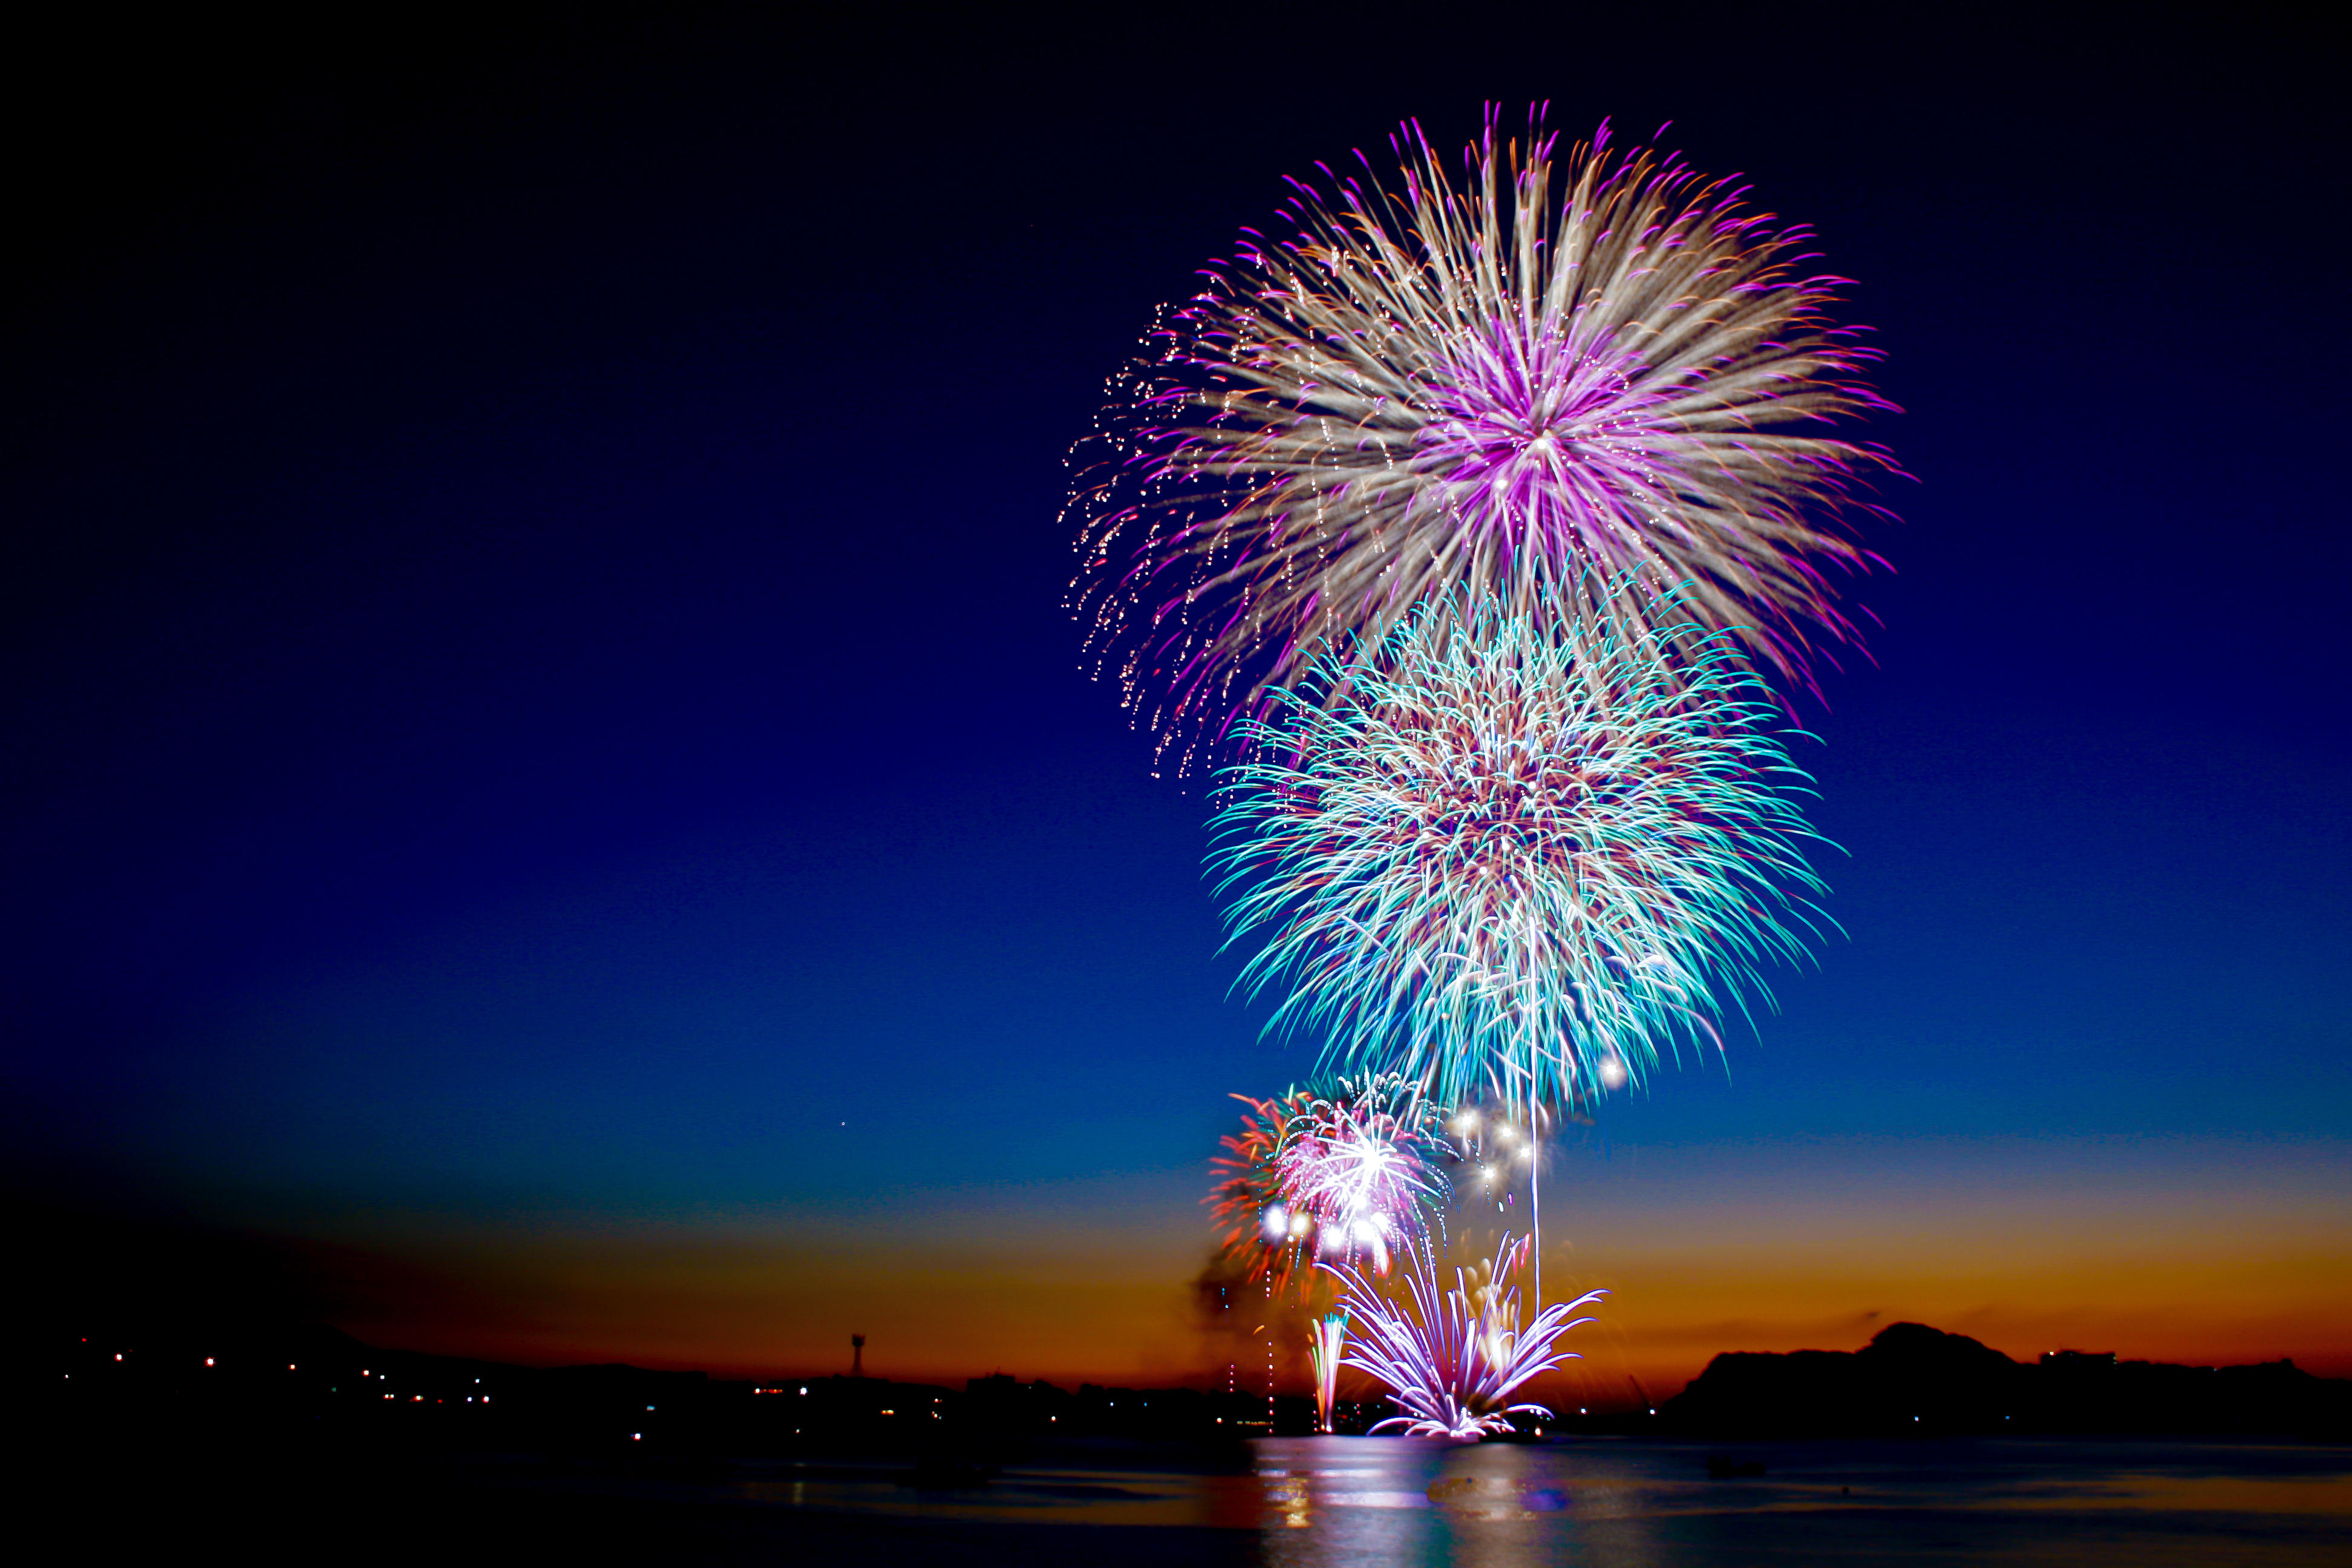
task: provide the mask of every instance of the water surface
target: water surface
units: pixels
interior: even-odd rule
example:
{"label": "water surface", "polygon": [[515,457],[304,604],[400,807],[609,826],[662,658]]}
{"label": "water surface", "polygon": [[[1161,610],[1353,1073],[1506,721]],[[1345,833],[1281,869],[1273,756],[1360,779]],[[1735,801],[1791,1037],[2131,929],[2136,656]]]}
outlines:
{"label": "water surface", "polygon": [[[1602,1568],[1704,1568],[1734,1563],[1864,1563],[2105,1565],[2243,1564],[2266,1568],[2352,1564],[2352,1448],[2282,1443],[2001,1441],[1696,1445],[1606,1439],[1460,1446],[1392,1438],[1262,1439],[1244,1474],[1195,1474],[1077,1460],[1007,1469],[983,1489],[921,1492],[889,1469],[782,1466],[728,1483],[734,1499],[757,1506],[966,1522],[985,1536],[988,1525],[1181,1526],[1255,1536],[1258,1559],[1275,1568],[1381,1568],[1385,1565],[1570,1563]],[[1708,1459],[1765,1467],[1763,1475],[1713,1477]]]}

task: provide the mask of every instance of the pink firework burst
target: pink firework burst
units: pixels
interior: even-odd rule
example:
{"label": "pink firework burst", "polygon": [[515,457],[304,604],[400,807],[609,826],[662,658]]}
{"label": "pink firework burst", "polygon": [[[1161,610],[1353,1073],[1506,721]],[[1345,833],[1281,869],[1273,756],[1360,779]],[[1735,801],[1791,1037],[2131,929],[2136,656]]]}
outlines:
{"label": "pink firework burst", "polygon": [[1386,1274],[1393,1249],[1422,1237],[1446,1198],[1447,1185],[1436,1162],[1449,1150],[1437,1130],[1438,1118],[1412,1084],[1391,1073],[1343,1080],[1331,1096],[1316,1100],[1290,1121],[1273,1161],[1282,1196],[1291,1215],[1310,1220],[1319,1254],[1370,1255],[1377,1272]]}
{"label": "pink firework burst", "polygon": [[1324,1096],[1295,1089],[1265,1100],[1235,1095],[1247,1108],[1240,1132],[1223,1139],[1223,1152],[1211,1163],[1217,1179],[1208,1200],[1223,1241],[1222,1256],[1285,1297],[1297,1286],[1309,1295],[1328,1275],[1308,1271],[1317,1259],[1370,1260],[1376,1273],[1386,1273],[1394,1250],[1423,1237],[1449,1194],[1439,1162],[1452,1155],[1436,1110],[1424,1103],[1417,1086],[1393,1074],[1375,1074],[1358,1079],[1342,1079]]}

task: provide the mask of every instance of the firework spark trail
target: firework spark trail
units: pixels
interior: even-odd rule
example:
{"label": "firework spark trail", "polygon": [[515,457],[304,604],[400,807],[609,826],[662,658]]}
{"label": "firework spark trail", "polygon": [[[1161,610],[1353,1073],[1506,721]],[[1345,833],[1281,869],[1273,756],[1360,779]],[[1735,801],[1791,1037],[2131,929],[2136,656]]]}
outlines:
{"label": "firework spark trail", "polygon": [[1361,1273],[1347,1273],[1342,1300],[1354,1320],[1354,1341],[1343,1364],[1369,1373],[1387,1386],[1402,1413],[1373,1426],[1374,1433],[1397,1426],[1409,1436],[1474,1438],[1509,1429],[1511,1413],[1551,1414],[1539,1405],[1508,1403],[1513,1393],[1535,1377],[1576,1356],[1555,1347],[1568,1331],[1593,1320],[1572,1315],[1607,1294],[1599,1290],[1543,1309],[1521,1330],[1518,1290],[1507,1283],[1527,1258],[1528,1243],[1505,1236],[1494,1258],[1475,1272],[1457,1269],[1451,1290],[1440,1285],[1433,1248],[1416,1248],[1403,1301],[1391,1302]]}
{"label": "firework spark trail", "polygon": [[1875,354],[1828,315],[1843,279],[1806,272],[1809,234],[1743,205],[1743,191],[1651,150],[1612,151],[1606,130],[1565,153],[1535,120],[1524,141],[1502,139],[1492,111],[1458,183],[1415,124],[1392,139],[1401,169],[1388,180],[1370,163],[1326,193],[1296,183],[1287,237],[1251,237],[1196,298],[1160,320],[1076,462],[1080,568],[1071,596],[1099,665],[1182,770],[1266,684],[1294,681],[1304,663],[1350,632],[1375,647],[1417,605],[1462,591],[1537,618],[1594,617],[1622,628],[1651,625],[1654,595],[1675,584],[1697,631],[1728,630],[1739,655],[1807,682],[1818,631],[1848,641],[1853,629],[1831,604],[1823,566],[1861,569],[1872,560],[1829,523],[1883,452],[1801,428],[1886,405],[1859,378]]}
{"label": "firework spark trail", "polygon": [[1315,1325],[1310,1351],[1316,1376],[1316,1394],[1318,1429],[1326,1433],[1332,1431],[1338,1373],[1340,1366],[1349,1319],[1345,1311],[1328,1314]]}
{"label": "firework spark trail", "polygon": [[1255,757],[1220,774],[1212,860],[1233,941],[1265,932],[1239,981],[1252,993],[1285,992],[1266,1027],[1322,1037],[1328,1057],[1420,1079],[1437,1103],[1466,1103],[1487,1092],[1523,1109],[1584,1101],[1625,1073],[1639,1080],[1664,1046],[1712,1032],[1720,991],[1744,1008],[1762,961],[1803,956],[1796,931],[1821,918],[1806,896],[1822,890],[1799,848],[1811,835],[1790,798],[1806,782],[1786,754],[1769,697],[1715,638],[1695,644],[1679,676],[1663,670],[1654,638],[1582,621],[1547,630],[1490,604],[1465,609],[1443,602],[1423,606],[1364,657],[1318,658],[1301,689],[1275,689],[1270,719],[1251,725]]}

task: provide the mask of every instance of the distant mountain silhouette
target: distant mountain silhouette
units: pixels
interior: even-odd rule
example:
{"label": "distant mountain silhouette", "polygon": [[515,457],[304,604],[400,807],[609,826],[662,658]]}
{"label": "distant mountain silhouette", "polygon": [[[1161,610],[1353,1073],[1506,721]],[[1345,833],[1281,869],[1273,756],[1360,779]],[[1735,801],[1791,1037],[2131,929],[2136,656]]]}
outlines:
{"label": "distant mountain silhouette", "polygon": [[2352,1383],[2315,1378],[2285,1362],[2218,1369],[2118,1360],[2111,1352],[2055,1352],[2037,1364],[2020,1363],[1969,1337],[1905,1321],[1885,1328],[1861,1351],[1719,1353],[1687,1388],[1660,1408],[1662,1424],[1693,1434],[1787,1436],[1935,1433],[2242,1432],[2333,1434],[2352,1430]]}

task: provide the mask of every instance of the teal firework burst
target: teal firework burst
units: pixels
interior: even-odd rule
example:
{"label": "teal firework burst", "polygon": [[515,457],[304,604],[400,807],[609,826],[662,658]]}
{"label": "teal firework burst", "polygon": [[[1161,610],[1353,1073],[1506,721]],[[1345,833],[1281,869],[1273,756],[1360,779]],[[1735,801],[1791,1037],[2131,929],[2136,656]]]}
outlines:
{"label": "teal firework burst", "polygon": [[[1283,994],[1268,1028],[1323,1038],[1328,1058],[1420,1079],[1445,1104],[1492,1094],[1516,1105],[1576,1104],[1628,1078],[1639,1082],[1664,1051],[1713,1033],[1723,1008],[1763,994],[1757,971],[1769,961],[1799,959],[1822,917],[1810,900],[1823,889],[1801,853],[1811,835],[1795,804],[1811,781],[1790,761],[1777,706],[1724,637],[1693,630],[1657,634],[1581,619],[1545,625],[1495,604],[1448,599],[1421,607],[1377,645],[1318,659],[1247,735],[1252,760],[1220,774],[1212,862],[1233,941],[1264,938],[1241,976],[1248,992]],[[1673,596],[1662,595],[1652,623],[1672,625]],[[1682,638],[1669,667],[1659,636]]]}

